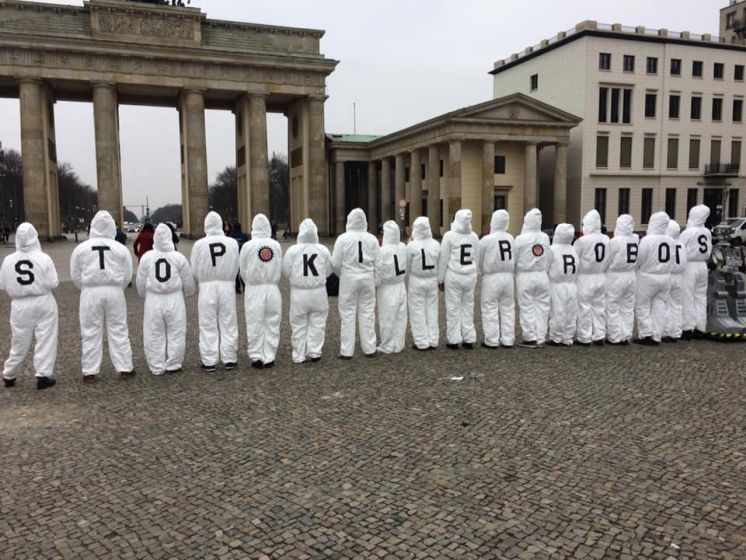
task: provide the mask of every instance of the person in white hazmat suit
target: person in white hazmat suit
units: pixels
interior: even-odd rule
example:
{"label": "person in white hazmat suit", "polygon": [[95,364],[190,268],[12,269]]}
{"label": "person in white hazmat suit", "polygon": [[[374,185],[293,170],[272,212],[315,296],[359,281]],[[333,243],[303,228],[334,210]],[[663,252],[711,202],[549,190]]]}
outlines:
{"label": "person in white hazmat suit", "polygon": [[576,340],[579,344],[586,346],[592,344],[603,345],[606,335],[606,270],[608,265],[609,237],[601,232],[601,216],[595,209],[588,212],[584,217],[582,223],[583,235],[575,241],[574,245],[578,258],[577,290],[578,294],[578,312]]}
{"label": "person in white hazmat suit", "polygon": [[291,327],[292,359],[294,363],[302,363],[308,360],[315,362],[321,359],[329,306],[326,285],[327,277],[332,273],[330,252],[325,246],[319,243],[317,227],[311,218],[307,218],[300,222],[296,244],[290,247],[284,255],[282,263],[282,275],[290,280],[290,295],[289,318]]}
{"label": "person in white hazmat suit", "polygon": [[58,336],[58,308],[52,292],[58,285],[58,276],[52,259],[42,251],[36,230],[31,223],[23,223],[18,226],[15,237],[16,251],[5,257],[0,268],[0,290],[6,291],[11,300],[10,322],[11,336],[10,354],[4,364],[3,377],[5,387],[13,387],[16,382],[16,377],[35,337],[36,343],[34,351],[34,366],[38,389],[42,390],[54,386],[56,382],[53,376],[57,352]]}
{"label": "person in white hazmat suit", "polygon": [[681,233],[680,240],[687,253],[687,263],[684,274],[684,317],[682,338],[686,339],[703,338],[707,325],[707,296],[708,274],[707,264],[712,252],[712,241],[711,232],[704,226],[711,210],[705,205],[697,205],[690,210],[686,229]]}
{"label": "person in white hazmat suit", "polygon": [[670,276],[674,254],[674,242],[666,233],[669,221],[668,215],[664,212],[656,212],[649,219],[647,234],[640,242],[638,256],[638,273],[636,299],[635,305],[637,318],[638,338],[635,342],[648,345],[656,345],[660,343],[668,316],[667,305],[669,300]]}
{"label": "person in white hazmat suit", "polygon": [[143,256],[140,262],[136,280],[138,294],[145,299],[143,319],[143,334],[144,352],[149,368],[154,375],[179,373],[182,369],[186,345],[186,310],[184,295],[192,296],[195,288],[192,272],[185,256],[175,250],[171,230],[168,225],[162,223],[157,226],[154,237],[154,248]]}
{"label": "person in white hazmat suit", "polygon": [[549,237],[541,231],[542,215],[538,209],[531,209],[525,215],[521,234],[515,239],[516,261],[516,291],[519,309],[519,318],[523,345],[538,346],[543,344],[547,335],[550,306],[550,287],[548,273],[551,259]]}
{"label": "person in white hazmat suit", "polygon": [[380,339],[378,351],[388,354],[401,352],[404,348],[407,323],[407,294],[405,281],[407,270],[407,249],[405,244],[400,242],[400,229],[396,221],[390,220],[383,224],[383,238],[380,253],[381,264],[380,273],[376,278],[378,282],[377,295],[378,319]]}
{"label": "person in white hazmat suit", "polygon": [[195,242],[191,254],[191,266],[194,277],[199,286],[198,304],[199,322],[199,347],[202,370],[209,373],[214,372],[219,361],[223,363],[226,370],[234,369],[237,363],[238,349],[238,330],[235,291],[235,280],[239,270],[239,249],[236,239],[225,236],[222,219],[218,213],[210,211],[204,221],[205,237]]}
{"label": "person in white hazmat suit", "polygon": [[551,247],[551,260],[548,275],[549,275],[551,296],[550,307],[549,332],[549,344],[555,346],[564,345],[568,346],[572,345],[576,330],[578,307],[578,299],[576,282],[578,267],[578,256],[572,244],[576,232],[571,224],[563,223],[557,225],[555,229]]}
{"label": "person in white hazmat suit", "polygon": [[244,298],[248,345],[248,355],[254,368],[273,368],[279,342],[282,301],[279,286],[282,269],[282,251],[279,243],[271,237],[271,225],[267,217],[262,213],[255,215],[252,223],[251,240],[243,244],[240,254],[240,272],[245,284]]}
{"label": "person in white hazmat suit", "polygon": [[407,244],[408,296],[409,322],[414,348],[422,351],[436,349],[439,343],[439,325],[438,321],[439,307],[437,267],[440,250],[440,245],[437,240],[433,239],[429,219],[426,215],[415,219],[412,226],[412,240]]}
{"label": "person in white hazmat suit", "polygon": [[609,262],[606,275],[606,334],[608,343],[614,345],[627,345],[632,338],[634,322],[635,299],[637,280],[637,264],[639,240],[639,236],[633,232],[634,228],[634,219],[629,214],[624,214],[617,217],[613,238],[609,241]]}
{"label": "person in white hazmat suit", "polygon": [[359,324],[361,349],[366,356],[371,357],[376,354],[375,314],[376,298],[376,277],[380,272],[380,248],[376,237],[367,232],[367,221],[364,211],[357,207],[347,215],[346,232],[337,237],[332,254],[332,266],[340,277],[338,302],[340,318],[340,359],[351,359],[355,350],[356,316]]}
{"label": "person in white hazmat suit", "polygon": [[460,344],[465,349],[473,349],[476,341],[476,332],[473,319],[474,303],[474,292],[476,287],[479,255],[479,238],[471,229],[472,212],[468,209],[461,209],[456,212],[450,229],[442,239],[438,263],[438,282],[444,286],[446,311],[446,330],[447,348],[458,349]]}
{"label": "person in white hazmat suit", "polygon": [[109,352],[113,366],[123,379],[134,375],[127,321],[127,312],[124,290],[132,280],[132,256],[126,246],[115,241],[116,227],[114,220],[107,211],[99,211],[91,221],[89,239],[79,244],[71,255],[70,270],[73,283],[81,290],[79,314],[82,340],[81,359],[84,382],[95,383],[100,370],[102,354],[102,340],[104,325],[107,329]]}
{"label": "person in white hazmat suit", "polygon": [[674,342],[681,339],[683,326],[684,276],[687,265],[687,255],[684,247],[680,240],[681,226],[674,220],[670,220],[666,232],[673,242],[673,250],[670,280],[669,300],[667,308],[668,316],[664,328],[662,341],[667,342]]}
{"label": "person in white hazmat suit", "polygon": [[484,337],[482,345],[487,348],[496,348],[500,345],[511,348],[515,342],[515,321],[514,276],[515,263],[514,254],[514,237],[507,232],[509,224],[509,213],[502,208],[492,214],[490,226],[490,234],[481,239],[479,245],[479,269],[482,275],[480,296],[481,302],[481,314]]}

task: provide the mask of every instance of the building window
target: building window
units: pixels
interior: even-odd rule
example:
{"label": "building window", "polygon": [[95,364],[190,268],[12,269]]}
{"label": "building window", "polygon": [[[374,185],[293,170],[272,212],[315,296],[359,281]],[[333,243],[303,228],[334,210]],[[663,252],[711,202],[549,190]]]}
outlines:
{"label": "building window", "polygon": [[713,98],[712,107],[712,121],[717,122],[722,121],[722,104],[723,98]]}
{"label": "building window", "polygon": [[711,139],[710,163],[712,165],[719,165],[720,163],[721,144],[721,140],[717,139]]}
{"label": "building window", "polygon": [[701,112],[702,98],[699,96],[692,96],[691,101],[690,119],[695,120],[701,120]]}
{"label": "building window", "polygon": [[732,107],[732,116],[733,122],[738,123],[742,122],[743,100],[741,99],[734,99]]}
{"label": "building window", "polygon": [[676,169],[678,166],[678,152],[679,142],[678,138],[668,138],[667,151],[667,169]]}
{"label": "building window", "polygon": [[410,169],[409,167],[405,167],[404,171],[405,177],[405,182],[409,182],[410,180]]}
{"label": "building window", "polygon": [[611,53],[599,53],[599,69],[604,70],[610,70],[611,62]]}
{"label": "building window", "polygon": [[643,168],[648,169],[653,169],[655,166],[655,147],[656,141],[655,137],[644,137]]}
{"label": "building window", "polygon": [[736,12],[732,12],[727,14],[726,15],[726,29],[733,29],[735,26],[735,22]]}
{"label": "building window", "polygon": [[503,155],[496,155],[494,158],[494,174],[506,174],[506,157]]}
{"label": "building window", "polygon": [[739,217],[739,189],[735,188],[729,189],[728,202],[728,217],[731,218]]}
{"label": "building window", "polygon": [[657,74],[657,71],[658,61],[657,57],[647,57],[646,66],[646,70],[648,74]]}
{"label": "building window", "polygon": [[695,77],[702,77],[703,75],[703,63],[702,61],[698,61],[694,60],[692,64],[692,76]]}
{"label": "building window", "polygon": [[596,188],[594,196],[594,207],[600,215],[602,224],[606,223],[606,196],[607,192],[606,188]]}
{"label": "building window", "polygon": [[621,136],[620,153],[620,168],[630,168],[632,160],[632,136]]}
{"label": "building window", "polygon": [[744,65],[738,65],[738,64],[734,66],[734,80],[739,81],[743,81],[744,79]]}
{"label": "building window", "polygon": [[538,74],[534,74],[530,76],[530,87],[531,91],[538,89]]}
{"label": "building window", "polygon": [[632,55],[624,55],[623,60],[623,70],[626,72],[634,72],[635,61],[635,57]]}
{"label": "building window", "polygon": [[494,201],[494,209],[497,210],[503,209],[507,209],[507,196],[504,194],[495,194],[493,199]]}
{"label": "building window", "polygon": [[724,71],[724,64],[722,63],[714,63],[713,70],[713,75],[714,79],[723,79]]}
{"label": "building window", "polygon": [[665,194],[665,210],[669,217],[671,219],[675,220],[676,198],[676,188],[667,188]]}
{"label": "building window", "polygon": [[630,188],[620,188],[618,192],[618,214],[629,214],[630,194]]}
{"label": "building window", "polygon": [[596,158],[596,167],[600,168],[604,168],[608,167],[608,155],[609,137],[605,135],[597,135]]}
{"label": "building window", "polygon": [[687,191],[687,214],[693,207],[697,205],[698,195],[698,188],[688,188]]}
{"label": "building window", "polygon": [[691,138],[689,144],[689,169],[698,169],[700,165],[700,138]]}
{"label": "building window", "polygon": [[680,76],[681,74],[681,59],[671,59],[670,62],[670,72],[672,76]]}
{"label": "building window", "polygon": [[651,215],[652,211],[652,202],[653,188],[642,188],[641,207],[641,224],[647,224]]}
{"label": "building window", "polygon": [[733,139],[731,145],[731,156],[730,163],[733,165],[738,165],[740,168],[742,145],[740,140]]}
{"label": "building window", "polygon": [[655,118],[656,114],[657,94],[655,93],[646,93],[645,98],[645,118]]}
{"label": "building window", "polygon": [[599,90],[599,122],[603,122],[620,123],[620,97],[621,99],[621,122],[627,124],[631,122],[632,89],[626,89],[601,87]]}
{"label": "building window", "polygon": [[669,119],[678,119],[680,111],[680,95],[669,95]]}
{"label": "building window", "polygon": [[445,160],[441,159],[439,161],[439,176],[442,178],[444,175],[444,161]]}

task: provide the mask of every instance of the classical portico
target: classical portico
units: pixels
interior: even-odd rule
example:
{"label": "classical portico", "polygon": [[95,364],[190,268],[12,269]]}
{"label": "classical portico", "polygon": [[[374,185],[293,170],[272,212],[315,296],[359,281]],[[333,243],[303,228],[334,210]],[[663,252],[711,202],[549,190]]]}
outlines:
{"label": "classical portico", "polygon": [[324,124],[325,80],[338,63],[320,54],[322,31],[207,19],[199,9],[149,5],[118,0],[90,0],[81,7],[12,0],[1,0],[0,5],[0,96],[20,98],[25,218],[36,225],[42,238],[51,238],[62,233],[60,225],[53,108],[56,100],[92,101],[94,119],[99,209],[106,209],[121,223],[123,210],[118,108],[120,104],[152,105],[176,108],[180,116],[183,230],[186,235],[201,236],[203,219],[208,210],[205,126],[205,109],[225,109],[235,113],[239,216],[242,223],[249,224],[254,213],[269,211],[267,156],[267,112],[279,112],[288,116],[292,192],[299,202],[290,212],[293,224],[306,215],[314,218],[322,234],[331,231],[326,178]]}
{"label": "classical portico", "polygon": [[[488,228],[492,211],[505,207],[511,214],[511,232],[519,232],[524,211],[533,207],[541,208],[547,227],[566,220],[567,150],[570,130],[580,122],[579,118],[521,94],[515,94],[455,111],[385,136],[328,135],[329,160],[335,171],[329,175],[334,191],[335,233],[343,231],[345,214],[353,207],[360,206],[368,212],[371,231],[376,231],[385,220],[396,219],[406,230],[419,215],[428,215],[435,234],[445,232],[458,208],[472,209],[474,231],[481,232]],[[552,184],[540,190],[539,153],[546,148],[552,152]],[[367,169],[360,181],[355,169]]]}

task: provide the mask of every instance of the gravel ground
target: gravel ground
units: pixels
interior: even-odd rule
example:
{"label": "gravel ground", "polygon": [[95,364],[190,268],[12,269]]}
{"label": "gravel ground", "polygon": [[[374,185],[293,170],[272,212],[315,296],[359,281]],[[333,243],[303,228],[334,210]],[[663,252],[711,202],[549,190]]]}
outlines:
{"label": "gravel ground", "polygon": [[[29,362],[15,389],[0,390],[0,468],[4,474],[0,503],[0,558],[495,558],[746,559],[746,365],[746,346],[699,341],[650,348],[626,347],[449,351],[415,352],[338,361],[339,323],[335,299],[330,313],[325,355],[319,364],[292,365],[287,318],[275,369],[251,370],[245,357],[245,325],[241,319],[242,360],[238,370],[207,375],[198,370],[196,299],[188,299],[188,351],[183,374],[155,377],[147,373],[142,347],[142,302],[131,287],[127,292],[131,334],[138,377],[120,381],[105,358],[101,381],[92,387],[81,383],[79,361],[78,292],[66,281],[56,293],[61,315],[57,386],[49,391],[36,391]],[[0,354],[7,354],[9,300],[0,294]],[[53,250],[63,263],[68,245],[59,243]]]}

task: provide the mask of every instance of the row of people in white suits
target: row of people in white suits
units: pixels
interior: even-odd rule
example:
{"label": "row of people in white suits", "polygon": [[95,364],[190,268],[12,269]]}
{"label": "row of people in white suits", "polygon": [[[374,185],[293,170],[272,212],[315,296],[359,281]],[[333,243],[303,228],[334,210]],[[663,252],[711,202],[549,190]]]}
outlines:
{"label": "row of people in white suits", "polygon": [[[584,217],[583,236],[573,244],[574,230],[570,224],[557,225],[553,245],[541,230],[541,213],[535,209],[526,214],[521,234],[514,240],[508,232],[509,216],[503,209],[493,213],[490,234],[480,241],[471,228],[471,211],[459,210],[441,245],[433,237],[426,216],[414,221],[411,242],[404,246],[397,223],[386,222],[382,245],[368,232],[364,211],[355,208],[348,216],[346,232],[338,237],[332,255],[318,240],[316,226],[309,218],[300,223],[298,241],[283,258],[279,243],[271,238],[270,221],[260,213],[253,219],[252,238],[239,253],[236,241],[223,235],[221,216],[211,211],[205,219],[205,237],[194,244],[191,263],[174,249],[167,225],[156,230],[154,250],[144,255],[137,274],[137,291],[145,299],[143,341],[148,365],[153,374],[181,371],[186,345],[186,312],[184,297],[199,287],[199,346],[203,370],[213,372],[220,361],[229,370],[238,362],[238,333],[233,281],[239,270],[246,284],[245,303],[249,359],[254,367],[272,367],[277,352],[282,305],[279,284],[281,275],[289,279],[293,362],[318,361],[323,349],[328,309],[326,279],[334,269],[340,273],[339,309],[341,323],[340,358],[353,357],[356,327],[359,323],[361,348],[366,355],[403,351],[408,314],[415,349],[426,350],[439,346],[438,287],[445,291],[447,346],[473,348],[477,337],[473,319],[474,296],[478,273],[482,273],[481,308],[485,347],[514,346],[516,294],[524,344],[541,345],[548,334],[554,344],[629,341],[636,311],[640,339],[654,344],[664,336],[675,338],[706,326],[707,260],[711,251],[711,235],[704,225],[710,209],[703,205],[691,210],[688,226],[678,242],[679,225],[660,212],[651,217],[647,235],[639,245],[630,215],[619,216],[613,240],[602,234],[599,214],[594,209]],[[99,212],[92,221],[90,239],[77,247],[71,258],[71,277],[80,290],[81,364],[85,381],[94,381],[101,370],[103,329],[107,330],[111,361],[124,378],[134,373],[123,290],[133,278],[130,251],[114,240],[116,227],[109,213]],[[17,252],[6,258],[0,271],[0,285],[13,299],[11,316],[12,348],[2,376],[11,385],[35,334],[38,340],[34,359],[40,388],[51,385],[57,338],[57,311],[51,291],[58,283],[53,263],[41,250],[32,224],[21,224],[16,237]],[[380,345],[375,334],[376,299],[378,303]]]}

